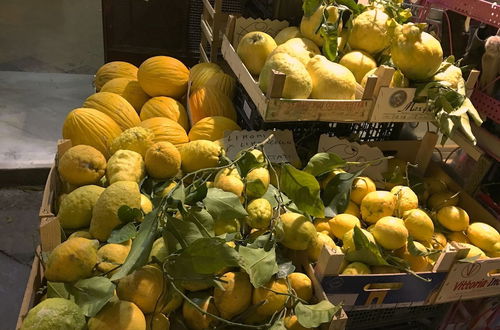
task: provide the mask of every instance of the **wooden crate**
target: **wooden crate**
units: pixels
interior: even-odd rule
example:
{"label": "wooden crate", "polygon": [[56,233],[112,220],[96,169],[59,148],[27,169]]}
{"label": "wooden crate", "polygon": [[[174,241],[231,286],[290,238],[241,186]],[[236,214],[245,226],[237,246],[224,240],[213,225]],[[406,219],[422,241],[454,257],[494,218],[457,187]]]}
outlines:
{"label": "wooden crate", "polygon": [[286,75],[275,71],[272,81],[266,94],[261,91],[256,80],[243,64],[236,52],[237,43],[241,34],[253,31],[265,31],[273,36],[282,28],[289,24],[283,21],[239,18],[229,15],[227,27],[222,43],[222,55],[255,105],[265,122],[292,122],[309,121],[332,122],[363,122],[368,120],[373,104],[373,96],[382,85],[384,79],[391,80],[389,71],[380,78],[372,77],[370,78],[364,91],[358,100],[329,100],[307,99],[286,99],[281,97]]}
{"label": "wooden crate", "polygon": [[222,10],[222,0],[215,0],[214,6],[207,0],[202,0],[203,6],[203,10],[201,18],[201,31],[202,31],[199,49],[200,53],[200,61],[205,62],[212,62],[216,63],[218,60],[218,56],[222,43],[222,33],[227,23],[229,14],[223,13]]}

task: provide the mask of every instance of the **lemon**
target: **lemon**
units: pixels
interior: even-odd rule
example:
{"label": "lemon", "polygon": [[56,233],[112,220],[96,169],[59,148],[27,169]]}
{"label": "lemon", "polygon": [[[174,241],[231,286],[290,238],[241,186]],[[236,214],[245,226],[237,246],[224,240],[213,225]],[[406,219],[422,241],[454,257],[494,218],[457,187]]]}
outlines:
{"label": "lemon", "polygon": [[390,216],[387,216],[380,219],[374,226],[371,232],[373,235],[377,243],[387,250],[394,250],[403,247],[407,242],[408,235],[408,231],[404,225],[404,220]]}
{"label": "lemon", "polygon": [[231,319],[235,316],[245,311],[250,306],[252,298],[252,292],[253,288],[251,283],[247,274],[242,272],[229,272],[220,277],[221,281],[220,286],[214,289],[214,302],[222,318]]}
{"label": "lemon", "polygon": [[354,179],[352,187],[350,196],[350,200],[357,204],[358,205],[360,205],[363,199],[368,193],[377,191],[376,190],[376,188],[375,184],[370,178],[366,177],[359,177],[355,179]]}
{"label": "lemon", "polygon": [[394,213],[395,216],[402,216],[404,212],[410,210],[418,208],[418,198],[411,188],[404,186],[396,186],[391,189],[391,193],[395,195],[397,199],[396,204],[396,209]]}
{"label": "lemon", "polygon": [[105,305],[95,316],[88,321],[88,330],[98,330],[121,329],[125,330],[142,329],[146,329],[146,321],[143,312],[133,303],[128,301],[112,300]]}
{"label": "lemon", "polygon": [[353,215],[347,214],[339,214],[330,220],[329,219],[330,230],[337,239],[342,239],[346,232],[354,228],[354,226],[361,228],[361,224],[359,219]]}
{"label": "lemon", "polygon": [[71,234],[68,238],[68,240],[72,238],[79,237],[89,239],[93,239],[93,238],[88,231],[89,230],[79,230],[81,231],[76,231]]}
{"label": "lemon", "polygon": [[134,151],[120,149],[109,158],[106,170],[106,177],[109,184],[112,184],[119,181],[133,181],[137,183],[141,182],[145,175],[145,166],[143,158],[140,154]]}
{"label": "lemon", "polygon": [[271,57],[277,54],[285,54],[290,56],[298,60],[306,67],[308,63],[313,56],[321,54],[321,52],[315,43],[307,38],[303,38],[297,37],[298,38],[293,38],[280,45],[276,48],[272,52],[269,57]]}
{"label": "lemon", "polygon": [[465,248],[469,248],[469,251],[466,257],[466,258],[470,258],[478,256],[480,257],[477,259],[486,259],[487,257],[485,253],[479,248],[474,245],[466,243],[459,243],[458,245]]}
{"label": "lemon", "polygon": [[[214,319],[213,317],[206,314],[203,314],[196,309],[191,303],[186,300],[183,302],[182,315],[188,327],[191,329],[197,330],[208,329],[218,323],[218,320]],[[210,313],[218,316],[219,313],[215,305],[213,300],[211,296],[201,295],[196,294],[189,297],[195,303],[203,310]]]}
{"label": "lemon", "polygon": [[171,191],[176,187],[176,182],[171,182],[163,189],[161,193],[161,197],[163,197],[167,196],[170,192]]}
{"label": "lemon", "polygon": [[435,81],[439,81],[448,83],[451,88],[457,91],[465,93],[465,81],[463,77],[462,72],[460,68],[454,65],[449,65],[445,70],[434,75],[433,80]]}
{"label": "lemon", "polygon": [[470,243],[470,241],[463,231],[456,231],[446,234],[446,236],[447,240],[456,242],[461,243]]}
{"label": "lemon", "polygon": [[431,244],[434,249],[441,250],[445,248],[447,244],[447,240],[444,234],[443,234],[439,232],[435,232],[433,235],[432,239]]}
{"label": "lemon", "polygon": [[363,220],[369,223],[375,223],[381,218],[387,216],[392,216],[396,207],[396,201],[397,199],[395,195],[389,192],[385,191],[376,191],[368,193],[361,202],[361,213]]}
{"label": "lemon", "polygon": [[161,309],[161,303],[160,298],[166,294],[166,283],[163,277],[162,271],[157,267],[150,265],[146,265],[136,270],[120,280],[116,289],[117,294],[120,299],[133,302],[145,313],[150,313]]}
{"label": "lemon", "polygon": [[184,172],[188,173],[196,171],[201,169],[214,167],[217,166],[220,157],[222,153],[221,147],[217,143],[206,140],[195,140],[197,141],[192,141],[185,144],[180,147],[181,161],[181,167]]}
{"label": "lemon", "polygon": [[46,265],[45,266],[45,276],[47,280],[58,282],[74,282],[92,276],[94,268],[98,262],[97,250],[99,245],[97,240],[92,240],[80,237],[74,237],[56,246],[50,254]]}
{"label": "lemon", "polygon": [[423,179],[425,188],[429,193],[430,195],[438,193],[445,192],[448,190],[446,183],[437,178],[429,177],[427,177]]}
{"label": "lemon", "polygon": [[437,212],[436,217],[439,223],[449,230],[454,231],[461,231],[466,230],[469,225],[469,217],[466,211],[459,207],[453,206],[447,206],[442,208]]}
{"label": "lemon", "polygon": [[267,190],[269,186],[270,182],[270,172],[265,168],[261,167],[257,168],[251,170],[246,176],[246,184],[245,188],[246,194],[248,198],[258,198],[263,196]]}
{"label": "lemon", "polygon": [[[355,250],[355,245],[353,237],[354,233],[354,229],[350,229],[343,237],[342,240],[343,244],[342,246],[345,252],[349,251],[350,250]],[[361,231],[371,243],[376,243],[374,236],[368,231],[364,229],[361,229]]]}
{"label": "lemon", "polygon": [[367,274],[371,274],[371,271],[369,266],[363,263],[359,262],[353,262],[349,264],[348,264],[341,274],[344,275],[356,275]]}
{"label": "lemon", "polygon": [[403,218],[405,227],[407,228],[410,236],[419,241],[431,241],[434,231],[434,225],[431,219],[426,212],[420,209],[412,209],[414,210],[409,210],[403,213]]}
{"label": "lemon", "polygon": [[310,59],[306,67],[312,82],[312,89],[310,95],[311,98],[316,99],[329,99],[354,100],[357,86],[356,79],[350,70],[339,64],[330,61],[325,57],[321,55],[317,55]]}
{"label": "lemon", "polygon": [[323,233],[327,235],[331,235],[329,221],[329,219],[325,218],[315,218],[313,221],[313,223],[318,233]]}
{"label": "lemon", "polygon": [[247,206],[246,210],[248,215],[245,219],[247,223],[251,228],[262,229],[269,227],[272,218],[273,212],[272,206],[267,199],[259,198],[251,201]]}
{"label": "lemon", "polygon": [[79,186],[98,183],[105,173],[106,165],[106,159],[102,153],[93,147],[86,145],[76,145],[67,150],[62,156],[59,161],[58,168],[59,173],[63,179],[65,181],[71,184]]}
{"label": "lemon", "polygon": [[[141,210],[144,214],[148,214],[149,213],[153,210],[153,205],[151,201],[146,195],[142,194],[141,195],[141,199],[140,206]],[[140,221],[142,221],[141,219]]]}
{"label": "lemon", "polygon": [[319,47],[323,46],[324,42],[319,30],[320,26],[323,22],[324,16],[328,17],[327,22],[329,23],[333,23],[337,21],[339,17],[339,12],[336,6],[330,6],[326,7],[322,4],[310,17],[303,16],[300,25],[300,31],[303,36],[315,42]]}
{"label": "lemon", "polygon": [[429,209],[433,210],[437,210],[443,207],[448,206],[454,206],[458,205],[459,200],[459,196],[457,194],[447,191],[445,192],[440,192],[430,195],[429,199],[427,201],[427,205]]}
{"label": "lemon", "polygon": [[348,42],[352,49],[365,51],[373,55],[378,53],[390,46],[390,36],[388,24],[389,17],[382,9],[372,9],[364,12],[352,20],[352,28],[349,37]]}
{"label": "lemon", "polygon": [[295,293],[297,297],[308,302],[310,301],[313,295],[313,288],[311,279],[305,274],[297,272],[293,272],[287,276],[290,286]]}
{"label": "lemon", "polygon": [[485,251],[492,252],[496,250],[494,245],[500,245],[500,235],[496,229],[489,225],[485,223],[480,222],[476,222],[469,225],[467,229],[467,236],[473,244]]}
{"label": "lemon", "polygon": [[78,188],[67,194],[61,203],[57,214],[60,224],[63,229],[75,229],[89,227],[92,216],[92,210],[101,194],[104,190],[104,188],[94,185],[87,185]]}
{"label": "lemon", "polygon": [[244,35],[239,42],[236,51],[241,60],[249,72],[254,75],[259,75],[262,71],[265,64],[266,60],[272,52],[277,46],[277,45],[273,38],[265,32],[259,31],[251,31]]}
{"label": "lemon", "polygon": [[214,231],[216,236],[222,235],[226,233],[230,233],[239,232],[240,228],[240,222],[236,219],[215,219],[214,222]]}
{"label": "lemon", "polygon": [[403,25],[399,25],[395,28],[393,41],[391,48],[391,54],[393,63],[400,69],[405,76],[412,80],[425,80],[431,77],[438,71],[443,59],[443,53],[440,42],[428,33],[422,32],[418,26],[412,23],[408,23]]}
{"label": "lemon", "polygon": [[130,251],[131,247],[121,244],[110,243],[104,245],[97,251],[97,255],[99,259],[99,262],[97,266],[97,269],[102,272],[111,275],[118,269],[118,267],[124,263]]}
{"label": "lemon", "polygon": [[267,59],[259,77],[259,88],[266,94],[271,81],[273,70],[284,73],[286,76],[284,87],[282,93],[282,98],[295,99],[304,99],[308,98],[312,90],[312,81],[310,75],[304,66],[304,64],[297,59],[285,53],[277,53]]}
{"label": "lemon", "polygon": [[350,200],[346,209],[344,212],[346,214],[350,214],[357,217],[359,219],[361,216],[360,210],[359,206],[352,201]]}
{"label": "lemon", "polygon": [[[389,87],[394,88],[400,87],[401,88],[408,88],[410,83],[408,79],[402,74],[400,70],[396,70],[393,75],[389,84]],[[395,161],[403,166],[399,166],[398,170],[395,174],[398,175],[398,172],[400,177],[403,178],[406,176],[406,166],[407,162],[403,160],[394,158],[388,160],[388,167],[389,171],[385,173],[393,174],[394,172],[394,165]],[[366,73],[362,79],[360,83],[363,88],[365,88],[367,83],[370,76],[377,76],[377,69],[379,68],[374,68]],[[401,180],[398,184],[402,184],[404,181]]]}
{"label": "lemon", "polygon": [[346,173],[344,170],[340,169],[335,169],[328,173],[324,179],[320,181],[320,185],[321,189],[325,189],[330,182],[340,173]]}
{"label": "lemon", "polygon": [[367,72],[377,67],[376,61],[367,53],[360,51],[353,51],[346,54],[340,59],[339,63],[349,69],[353,73],[355,77],[357,82],[360,83]]}
{"label": "lemon", "polygon": [[284,325],[287,330],[308,330],[312,328],[306,328],[304,327],[299,323],[296,315],[289,315],[284,318]]}
{"label": "lemon", "polygon": [[288,287],[287,283],[285,279],[278,279],[272,280],[262,287],[257,288],[253,290],[252,299],[253,306],[263,302],[263,304],[256,308],[256,313],[262,316],[271,316],[276,312],[282,309],[287,301],[288,296],[280,294],[274,292],[284,293],[288,293]]}
{"label": "lemon", "polygon": [[165,260],[168,255],[168,250],[166,246],[165,245],[165,241],[163,237],[160,237],[154,241],[149,257],[148,262],[152,262],[153,261],[153,257],[157,259],[161,262]]}
{"label": "lemon", "polygon": [[322,250],[325,245],[326,245],[335,250],[336,246],[334,242],[331,237],[326,234],[322,233],[317,233],[317,234],[316,238],[312,241],[307,250],[308,254],[308,257],[314,262],[318,260]]}
{"label": "lemon", "polygon": [[277,45],[280,45],[293,38],[298,38],[302,37],[302,36],[298,27],[292,26],[290,26],[285,28],[278,32],[278,33],[274,38]]}
{"label": "lemon", "polygon": [[144,158],[146,154],[147,149],[153,145],[154,134],[151,130],[141,127],[133,127],[124,131],[117,137],[112,141],[110,149],[112,155],[121,149],[134,151],[140,154]]}
{"label": "lemon", "polygon": [[174,177],[180,171],[181,161],[181,155],[176,147],[172,143],[165,141],[154,143],[150,148],[147,149],[145,156],[145,162],[146,170],[149,175],[157,179],[166,179]]}
{"label": "lemon", "polygon": [[221,189],[227,192],[231,192],[238,196],[238,197],[242,196],[244,188],[244,184],[236,168],[225,168],[220,170],[219,171],[214,180],[214,187]]}
{"label": "lemon", "polygon": [[[410,265],[410,269],[416,272],[423,272],[432,270],[432,265],[428,257],[424,256],[415,256],[409,252],[406,246],[405,246],[395,251],[395,255],[400,258],[404,259]],[[425,246],[418,242],[414,241],[414,244],[417,249],[418,250],[424,253],[428,252]]]}
{"label": "lemon", "polygon": [[288,212],[281,215],[281,219],[283,226],[283,239],[281,242],[281,244],[290,249],[295,250],[306,250],[314,239],[316,238],[317,233],[313,223],[308,220],[305,216],[300,214],[291,212]]}
{"label": "lemon", "polygon": [[87,329],[85,317],[79,307],[72,301],[61,298],[48,298],[37,305],[30,310],[23,321],[22,325],[20,329],[23,330],[81,330]]}

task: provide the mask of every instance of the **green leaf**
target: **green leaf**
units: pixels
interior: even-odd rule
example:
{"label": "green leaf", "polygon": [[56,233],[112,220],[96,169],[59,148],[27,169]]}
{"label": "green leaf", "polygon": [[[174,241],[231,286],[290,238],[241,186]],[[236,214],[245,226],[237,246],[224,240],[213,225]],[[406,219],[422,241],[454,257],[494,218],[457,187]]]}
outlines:
{"label": "green leaf", "polygon": [[195,223],[189,221],[185,221],[172,216],[168,215],[166,225],[163,234],[165,236],[168,243],[168,250],[172,252],[176,251],[181,248],[186,248],[188,245],[197,240],[204,237]]}
{"label": "green leaf", "polygon": [[60,298],[69,299],[74,301],[74,298],[69,295],[71,294],[67,291],[65,283],[47,281],[47,298]]}
{"label": "green leaf", "polygon": [[277,188],[270,184],[268,187],[267,191],[265,193],[261,198],[267,199],[273,208],[274,208],[278,206],[278,202],[277,199],[280,193]]}
{"label": "green leaf", "polygon": [[137,233],[136,226],[132,223],[127,223],[127,224],[120,228],[112,231],[110,237],[109,237],[107,242],[110,243],[122,243],[126,241],[135,237]]}
{"label": "green leaf", "polygon": [[357,15],[357,14],[361,13],[364,7],[365,6],[356,3],[356,1],[352,0],[336,0],[335,2],[340,5],[343,5],[350,9],[353,13]]}
{"label": "green leaf", "polygon": [[415,244],[413,238],[410,236],[407,241],[407,248],[411,255],[416,256],[426,256],[429,254],[425,252],[418,249]]}
{"label": "green leaf", "polygon": [[227,267],[239,266],[239,256],[235,249],[229,247],[223,239],[216,237],[211,238],[201,238],[194,242],[186,248],[178,255],[172,257],[167,260],[167,267],[168,271],[175,279],[192,280],[201,280],[213,278],[213,274],[215,274]]}
{"label": "green leaf", "polygon": [[193,205],[201,201],[206,197],[208,189],[206,183],[206,181],[202,178],[195,182],[186,189],[186,192],[185,203],[189,205]]}
{"label": "green leaf", "polygon": [[338,54],[338,22],[332,23],[325,22],[321,26],[320,30],[320,34],[324,40],[324,44],[322,48],[323,55],[331,61],[336,61]]}
{"label": "green leaf", "polygon": [[291,261],[288,261],[278,264],[278,271],[276,275],[277,278],[285,278],[290,274],[294,272],[296,268],[295,267]]}
{"label": "green leaf", "polygon": [[186,196],[185,193],[184,186],[181,182],[169,195],[168,202],[169,205],[173,205],[178,207],[181,208],[185,201]]}
{"label": "green leaf", "polygon": [[80,280],[72,285],[68,285],[66,286],[68,290],[75,298],[75,302],[81,309],[85,316],[92,317],[96,315],[101,309],[114,295],[115,286],[108,278],[99,276]]}
{"label": "green leaf", "polygon": [[320,187],[318,182],[314,176],[306,172],[296,169],[291,164],[286,164],[282,167],[280,179],[280,188],[297,206],[301,210],[312,216],[319,217],[324,217],[324,206],[320,197]]}
{"label": "green leaf", "polygon": [[226,192],[220,189],[216,188],[209,188],[206,197],[204,201],[205,206],[208,211],[214,218],[228,220],[238,218],[242,218],[248,215],[246,211],[243,207],[238,196],[230,192]]}
{"label": "green leaf", "polygon": [[145,216],[143,221],[140,226],[139,231],[135,239],[133,240],[131,249],[124,263],[111,278],[112,281],[119,280],[130,273],[137,268],[141,267],[147,262],[152,246],[157,234],[157,216],[159,209],[155,209]]}
{"label": "green leaf", "polygon": [[252,193],[257,196],[261,196],[265,194],[267,191],[268,186],[267,188],[266,186],[262,180],[257,178],[258,179],[251,180],[247,180],[246,183],[246,187],[247,189],[251,189]]}
{"label": "green leaf", "polygon": [[353,180],[361,174],[364,169],[364,167],[355,173],[340,173],[335,176],[327,185],[324,190],[323,196],[323,200],[326,206],[325,209],[325,216],[332,217],[345,211],[348,205],[350,197],[351,187],[352,189]]}
{"label": "green leaf", "polygon": [[256,288],[263,286],[271,280],[272,276],[278,272],[279,268],[276,261],[276,255],[274,246],[267,251],[263,248],[255,248],[240,246],[239,249],[239,254],[241,258],[240,266],[246,271],[250,278],[252,285]]}
{"label": "green leaf", "polygon": [[124,222],[124,224],[140,220],[141,219],[143,215],[141,210],[137,208],[132,208],[126,205],[123,205],[118,209],[117,213],[118,217],[123,224]]}
{"label": "green leaf", "polygon": [[309,17],[314,14],[314,12],[319,8],[322,3],[322,0],[303,0],[303,4],[302,7],[304,14],[304,16]]}
{"label": "green leaf", "polygon": [[339,156],[335,154],[331,153],[318,153],[311,158],[308,163],[304,169],[304,171],[311,174],[316,177],[327,173],[335,169],[342,167],[346,165],[346,161]]}
{"label": "green leaf", "polygon": [[295,308],[295,314],[300,325],[307,328],[315,328],[319,326],[324,323],[330,322],[334,316],[342,307],[340,304],[336,306],[327,300],[323,300],[318,303],[314,305],[306,305],[300,302],[299,302]]}
{"label": "green leaf", "polygon": [[215,235],[214,230],[214,220],[210,213],[206,210],[198,207],[193,207],[185,214],[183,214],[184,221],[192,222],[196,226],[200,233],[204,237],[211,237]]}
{"label": "green leaf", "polygon": [[247,150],[245,150],[243,155],[241,159],[238,160],[235,164],[241,177],[245,177],[249,171],[255,168],[263,166],[262,165],[262,163],[258,161],[254,154]]}
{"label": "green leaf", "polygon": [[383,257],[381,252],[378,246],[369,240],[361,230],[355,225],[353,235],[353,239],[355,246],[355,250],[351,249],[346,252],[346,260],[352,262],[357,261],[365,263],[371,266],[385,265],[389,265],[387,261]]}

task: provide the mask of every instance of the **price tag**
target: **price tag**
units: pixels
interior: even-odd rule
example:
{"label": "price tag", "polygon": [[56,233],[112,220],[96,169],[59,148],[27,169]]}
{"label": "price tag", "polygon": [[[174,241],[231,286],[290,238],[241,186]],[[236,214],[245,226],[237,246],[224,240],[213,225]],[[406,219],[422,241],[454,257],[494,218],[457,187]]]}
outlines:
{"label": "price tag", "polygon": [[274,163],[283,163],[300,164],[300,160],[296,151],[295,144],[293,138],[292,132],[288,130],[279,130],[275,131],[267,130],[262,130],[258,131],[239,131],[225,132],[225,137],[222,141],[228,157],[234,159],[238,152],[254,145],[262,142],[272,134],[273,138],[269,142],[264,145],[264,150],[270,161]]}
{"label": "price tag", "polygon": [[[384,157],[382,151],[378,148],[362,144],[361,145],[357,143],[335,137],[331,137],[327,135],[321,135],[318,146],[318,152],[324,152],[336,154],[345,160],[351,162],[364,162],[378,159]],[[383,181],[382,173],[387,172],[387,160],[383,160],[367,167],[362,174],[363,176],[367,176],[376,181]],[[350,172],[354,172],[360,169],[362,166],[351,166],[345,170]]]}

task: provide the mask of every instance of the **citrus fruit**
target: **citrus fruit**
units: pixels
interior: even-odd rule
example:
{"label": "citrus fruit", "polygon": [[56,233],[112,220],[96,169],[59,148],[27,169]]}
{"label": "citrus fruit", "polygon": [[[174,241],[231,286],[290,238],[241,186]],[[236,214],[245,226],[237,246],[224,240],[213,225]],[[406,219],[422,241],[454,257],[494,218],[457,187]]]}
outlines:
{"label": "citrus fruit", "polygon": [[79,307],[73,302],[69,300],[61,298],[48,298],[31,309],[26,316],[20,329],[23,330],[82,330],[87,329],[85,317]]}
{"label": "citrus fruit", "polygon": [[289,315],[284,318],[284,325],[287,330],[308,330],[312,328],[306,328],[304,327],[299,323],[296,315]]}
{"label": "citrus fruit", "polygon": [[371,9],[362,13],[352,20],[352,27],[348,41],[352,49],[365,51],[373,55],[382,51],[390,45],[390,42],[388,22],[390,18],[382,9]]}
{"label": "citrus fruit", "polygon": [[336,22],[339,17],[339,12],[336,6],[328,6],[321,5],[317,9],[310,17],[303,16],[301,20],[300,27],[300,32],[304,37],[309,39],[313,41],[319,46],[323,46],[324,42],[323,38],[320,33],[319,29],[323,23],[323,20],[326,16],[327,18],[326,22],[331,23]]}
{"label": "citrus fruit", "polygon": [[152,262],[154,257],[155,258],[161,262],[165,260],[168,255],[168,250],[166,246],[165,245],[165,241],[163,237],[160,237],[154,241],[149,257],[148,262]]}
{"label": "citrus fruit", "polygon": [[363,199],[361,203],[361,213],[363,220],[369,223],[375,223],[381,218],[387,216],[392,216],[396,207],[396,196],[390,192],[384,191],[375,191],[367,194]]}
{"label": "citrus fruit", "polygon": [[456,231],[445,234],[448,241],[452,241],[460,243],[470,243],[470,241],[463,231]]}
{"label": "citrus fruit", "polygon": [[[342,244],[342,246],[345,252],[349,251],[350,250],[356,250],[356,249],[353,237],[354,233],[354,229],[352,229],[345,233],[345,234],[342,239],[343,246]],[[368,231],[364,229],[361,229],[361,231],[371,243],[376,243],[374,236]]]}
{"label": "citrus fruit", "polygon": [[320,185],[321,189],[325,189],[330,182],[340,173],[345,173],[345,171],[341,169],[335,169],[328,173],[324,179],[320,181]]}
{"label": "citrus fruit", "polygon": [[[411,254],[408,250],[406,246],[404,246],[399,249],[395,251],[395,255],[400,258],[404,259],[410,265],[410,269],[416,272],[420,272],[429,271],[432,269],[432,265],[428,257],[424,256],[418,256]],[[416,249],[424,253],[428,252],[425,246],[418,242],[414,241],[414,246],[415,244]]]}
{"label": "citrus fruit", "polygon": [[222,153],[221,147],[216,143],[211,141],[205,140],[195,140],[187,143],[180,147],[181,161],[181,167],[183,171],[188,173],[193,172],[200,169],[208,168],[217,166],[220,157]]}
{"label": "citrus fruit", "polygon": [[449,230],[454,231],[461,231],[466,230],[469,225],[469,217],[466,211],[459,207],[453,206],[447,206],[442,208],[437,212],[436,217],[439,223]]}
{"label": "citrus fruit", "polygon": [[361,262],[353,262],[348,264],[341,274],[344,275],[356,275],[367,274],[371,274],[371,271],[369,266]]}
{"label": "citrus fruit", "polygon": [[330,230],[337,239],[342,239],[346,232],[353,229],[354,225],[360,228],[361,226],[360,220],[356,217],[352,215],[348,214],[339,214],[329,220]]}
{"label": "citrus fruit", "polygon": [[214,231],[216,236],[222,235],[226,233],[230,233],[239,232],[240,228],[240,222],[236,219],[215,219],[214,222]]}
{"label": "citrus fruit", "polygon": [[97,251],[97,255],[99,259],[99,262],[97,266],[98,270],[111,276],[118,268],[118,267],[124,263],[130,251],[131,247],[121,244],[110,243],[104,245]]}
{"label": "citrus fruit", "polygon": [[420,209],[412,209],[414,210],[409,210],[403,213],[403,217],[405,227],[407,228],[410,236],[419,241],[431,241],[434,231],[434,225],[431,218],[427,214],[426,212]]}
{"label": "citrus fruit", "polygon": [[95,184],[102,178],[105,173],[106,167],[106,159],[100,151],[93,147],[86,145],[76,145],[67,150],[62,156],[59,161],[58,168],[59,173],[63,179],[67,182],[78,186],[91,184]]}
{"label": "citrus fruit", "polygon": [[[141,211],[145,214],[146,214],[150,213],[153,209],[153,205],[151,201],[146,195],[142,194],[141,195],[141,207],[140,205]],[[141,221],[142,223],[142,220],[138,220]]]}
{"label": "citrus fruit", "polygon": [[433,210],[437,210],[443,207],[448,206],[455,206],[457,205],[459,201],[459,197],[457,194],[447,191],[445,192],[438,192],[434,194],[430,195],[429,199],[427,201],[427,205],[429,209]]}
{"label": "citrus fruit", "polygon": [[278,32],[278,33],[274,38],[277,45],[280,45],[293,38],[298,38],[302,37],[299,28],[294,26],[290,26],[285,28]]}
{"label": "citrus fruit", "polygon": [[297,272],[293,272],[287,276],[290,286],[294,291],[296,296],[303,300],[309,302],[313,295],[313,291],[312,282],[309,277],[305,274]]}
{"label": "citrus fruit", "polygon": [[112,184],[119,181],[133,181],[137,183],[141,182],[145,175],[145,167],[143,157],[138,153],[134,151],[121,149],[112,155],[108,162],[106,170],[106,177],[109,184]]}
{"label": "citrus fruit", "polygon": [[219,170],[214,180],[214,187],[223,190],[227,192],[231,192],[240,197],[242,195],[244,188],[244,184],[239,174],[237,168],[226,168]]}
{"label": "citrus fruit", "polygon": [[104,188],[94,185],[87,185],[78,188],[67,194],[61,203],[57,215],[60,224],[63,229],[76,229],[89,227],[92,216],[92,210],[102,192],[104,191]]}
{"label": "citrus fruit", "polygon": [[430,195],[438,193],[445,192],[448,190],[446,183],[442,181],[439,179],[431,177],[427,177],[423,179],[425,187],[426,188],[424,189],[428,191]]}
{"label": "citrus fruit", "polygon": [[[193,307],[189,301],[185,300],[183,304],[182,315],[188,327],[191,329],[197,330],[208,329],[215,325],[218,321],[209,315],[203,314]],[[194,294],[189,298],[195,303],[203,310],[210,313],[216,315],[220,315],[213,301],[212,297],[206,295],[200,294]]]}
{"label": "citrus fruit", "polygon": [[256,308],[256,313],[263,316],[269,316],[273,315],[277,311],[281,310],[287,301],[288,297],[287,295],[278,294],[274,292],[284,293],[288,293],[288,286],[286,280],[281,278],[282,279],[273,279],[266,284],[262,287],[256,288],[253,291],[252,300],[252,304],[255,305],[264,302],[263,304]]}
{"label": "citrus fruit", "polygon": [[361,216],[359,205],[355,204],[351,199],[348,203],[346,210],[345,209],[343,213],[348,214],[350,214],[357,217],[359,219]]}
{"label": "citrus fruit", "polygon": [[254,75],[259,75],[266,62],[266,60],[271,53],[277,46],[275,40],[269,35],[264,32],[258,31],[253,31],[244,35],[239,42],[236,51],[241,60],[250,73]]}
{"label": "citrus fruit", "polygon": [[146,324],[146,330],[169,330],[170,328],[170,322],[168,318],[168,317],[161,313],[152,313],[154,314],[149,314],[145,316]]}
{"label": "citrus fruit", "polygon": [[248,198],[258,198],[263,196],[266,192],[269,186],[270,182],[270,174],[268,170],[264,167],[260,167],[249,171],[245,178],[246,182],[245,188],[246,194]]}
{"label": "citrus fruit", "polygon": [[214,290],[214,302],[222,318],[231,319],[235,316],[245,311],[250,306],[252,298],[252,292],[253,288],[251,283],[247,274],[242,272],[229,272],[221,276],[221,287],[216,287]]}
{"label": "citrus fruit", "polygon": [[242,129],[232,120],[226,117],[220,116],[213,116],[211,117],[206,117],[200,120],[193,125],[189,132],[188,136],[190,141],[199,140],[204,140],[215,141],[224,138],[224,131],[238,131]]}
{"label": "citrus fruit", "polygon": [[487,257],[485,253],[479,248],[474,245],[466,243],[458,243],[458,245],[465,248],[469,248],[469,251],[466,257],[466,258],[470,258],[478,256],[480,257],[477,259],[486,259]]}
{"label": "citrus fruit", "polygon": [[314,239],[316,238],[317,233],[313,223],[308,220],[305,216],[300,214],[291,212],[288,212],[281,215],[281,219],[283,226],[284,236],[281,244],[290,249],[295,250],[306,250]]}
{"label": "citrus fruit", "polygon": [[245,219],[247,223],[251,228],[262,229],[269,227],[273,214],[273,210],[271,205],[268,200],[262,198],[258,198],[253,200],[248,204],[246,208],[248,215]]}
{"label": "citrus fruit", "polygon": [[359,177],[355,179],[354,179],[352,187],[350,196],[350,200],[357,204],[358,205],[360,205],[363,199],[368,193],[377,191],[376,190],[376,188],[375,184],[370,178],[366,177]]}
{"label": "citrus fruit", "polygon": [[88,326],[89,330],[105,330],[114,329],[127,330],[146,329],[146,321],[143,313],[133,302],[116,300],[109,302],[92,318],[88,321]]}
{"label": "citrus fruit", "polygon": [[306,69],[310,76],[312,83],[312,88],[310,97],[314,99],[330,99],[351,100],[355,99],[356,89],[356,79],[350,70],[339,64],[330,61],[325,57],[321,55],[315,55],[307,64]]}
{"label": "citrus fruit", "polygon": [[447,244],[447,240],[445,236],[445,235],[440,232],[435,232],[433,235],[432,239],[431,244],[434,249],[441,250],[445,248]]}
{"label": "citrus fruit", "polygon": [[392,250],[400,248],[406,245],[407,240],[408,236],[408,231],[404,225],[404,220],[390,216],[387,216],[382,218],[376,223],[371,231],[377,243],[387,250]]}
{"label": "citrus fruit", "polygon": [[318,233],[323,233],[329,235],[331,235],[329,221],[329,219],[325,218],[315,218],[313,221],[313,223]]}
{"label": "citrus fruit", "polygon": [[319,232],[316,237],[317,238],[313,239],[307,250],[308,254],[308,256],[313,262],[318,260],[322,250],[325,245],[329,246],[331,249],[335,250],[336,246],[334,242],[331,237],[326,234]]}
{"label": "citrus fruit", "polygon": [[181,164],[181,155],[176,147],[172,143],[165,141],[154,143],[150,148],[147,149],[145,156],[145,164],[146,170],[151,177],[158,179],[167,179],[175,176],[179,172]]}
{"label": "citrus fruit", "polygon": [[471,242],[471,243],[485,251],[489,252],[491,251],[495,251],[495,245],[500,245],[500,235],[496,229],[489,225],[485,223],[479,222],[474,222],[468,226],[467,231],[467,236]]}
{"label": "citrus fruit", "polygon": [[404,186],[396,186],[391,189],[391,193],[395,195],[397,199],[396,204],[396,209],[394,213],[395,216],[402,216],[404,212],[410,210],[418,208],[418,198],[411,188]]}
{"label": "citrus fruit", "polygon": [[117,137],[112,141],[110,148],[111,154],[113,154],[122,149],[134,151],[140,154],[144,158],[146,154],[147,149],[153,145],[154,134],[151,130],[141,127],[133,127],[124,131]]}
{"label": "citrus fruit", "polygon": [[362,51],[351,51],[343,56],[338,63],[349,69],[353,73],[355,77],[357,82],[360,83],[367,72],[377,67],[377,63],[369,54]]}

